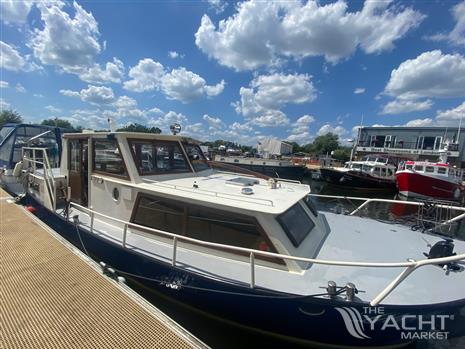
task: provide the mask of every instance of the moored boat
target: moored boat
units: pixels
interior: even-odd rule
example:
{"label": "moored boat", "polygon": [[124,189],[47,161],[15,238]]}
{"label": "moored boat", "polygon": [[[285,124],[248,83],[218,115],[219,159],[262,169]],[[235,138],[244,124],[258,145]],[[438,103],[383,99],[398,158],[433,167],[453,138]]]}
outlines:
{"label": "moored boat", "polygon": [[464,190],[462,183],[463,178],[463,174],[462,170],[457,169],[444,162],[408,161],[402,163],[396,174],[397,185],[400,194],[407,197],[426,198],[432,198],[457,201],[462,198]]}
{"label": "moored boat", "polygon": [[24,147],[23,163],[29,200],[38,210],[38,214],[61,234],[89,255],[127,278],[201,311],[243,326],[290,339],[329,346],[359,347],[388,347],[406,344],[422,332],[447,332],[449,336],[462,335],[465,316],[465,273],[457,261],[465,259],[465,241],[445,240],[431,232],[421,233],[400,225],[387,224],[374,219],[317,211],[312,202],[308,185],[282,180],[260,178],[217,171],[210,168],[196,141],[184,137],[134,133],[98,133],[64,134],[62,160],[58,171],[48,167],[48,161],[37,162],[38,152],[46,159],[47,153],[39,148]]}

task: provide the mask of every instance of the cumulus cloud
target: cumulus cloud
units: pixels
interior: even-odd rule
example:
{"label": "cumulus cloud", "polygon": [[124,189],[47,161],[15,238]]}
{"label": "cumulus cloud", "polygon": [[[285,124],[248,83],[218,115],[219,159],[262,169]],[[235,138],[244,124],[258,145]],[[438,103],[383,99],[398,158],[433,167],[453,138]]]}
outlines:
{"label": "cumulus cloud", "polygon": [[61,113],[62,111],[63,110],[52,105],[48,105],[44,107],[46,108],[45,109],[54,114]]}
{"label": "cumulus cloud", "polygon": [[317,135],[324,135],[330,133],[332,133],[337,135],[340,137],[341,137],[347,134],[347,130],[341,126],[339,126],[333,127],[333,126],[329,124],[325,124],[318,130]]}
{"label": "cumulus cloud", "polygon": [[125,71],[123,62],[117,58],[113,58],[113,62],[107,62],[103,69],[99,64],[95,64],[89,68],[84,70],[83,72],[79,74],[79,78],[84,81],[90,83],[98,84],[113,83],[120,83],[124,77],[124,71]]}
{"label": "cumulus cloud", "polygon": [[455,45],[460,46],[465,46],[465,1],[461,2],[452,7],[451,11],[455,22],[455,25],[451,32],[446,34],[442,33],[434,35],[428,38],[435,41],[447,41]]}
{"label": "cumulus cloud", "polygon": [[80,91],[64,90],[60,90],[60,93],[66,96],[72,97],[76,97],[80,98],[83,102],[87,102],[96,105],[103,105],[113,103],[115,100],[115,96],[113,91],[110,87],[89,85],[87,89],[83,89]]}
{"label": "cumulus cloud", "polygon": [[157,118],[152,119],[149,121],[149,125],[158,127],[164,131],[165,132],[169,132],[169,129],[170,125],[177,123],[181,125],[186,125],[188,121],[188,119],[184,114],[175,112],[173,111],[169,111],[169,112]]}
{"label": "cumulus cloud", "polygon": [[11,105],[6,100],[2,98],[0,98],[0,110],[2,111],[6,109],[10,109]]}
{"label": "cumulus cloud", "polygon": [[181,54],[175,51],[169,51],[168,54],[169,58],[174,59],[180,58],[184,58],[185,55],[183,54]]}
{"label": "cumulus cloud", "polygon": [[218,95],[223,91],[225,84],[224,80],[215,85],[207,85],[206,81],[200,76],[182,67],[175,69],[168,73],[162,64],[149,58],[146,58],[139,61],[138,64],[130,69],[128,74],[131,79],[123,83],[125,89],[136,92],[143,92],[147,91],[160,90],[170,99],[178,100],[184,103],[188,103],[199,99],[206,96],[210,97]]}
{"label": "cumulus cloud", "polygon": [[39,59],[43,64],[50,65],[55,65],[67,72],[82,73],[83,69],[89,68],[93,65],[95,56],[101,52],[101,47],[98,40],[100,35],[98,28],[98,24],[91,13],[86,11],[78,4],[74,1],[73,6],[75,13],[72,19],[68,13],[63,10],[66,5],[62,2],[47,2],[38,4],[43,24],[43,29],[35,28],[28,44],[33,51],[35,57]]}
{"label": "cumulus cloud", "polygon": [[463,102],[463,103],[456,107],[448,110],[439,110],[437,113],[436,119],[438,123],[443,124],[447,124],[456,125],[458,124],[460,119],[465,117],[465,102]]}
{"label": "cumulus cloud", "polygon": [[0,3],[1,20],[5,23],[10,24],[24,24],[27,20],[27,18],[33,4],[33,1],[21,0],[23,1],[13,0],[2,0]]}
{"label": "cumulus cloud", "polygon": [[465,57],[459,54],[444,54],[438,49],[433,51],[425,52],[414,59],[407,60],[400,64],[398,68],[392,71],[390,79],[385,88],[385,93],[391,96],[401,96],[413,98],[421,98],[436,97],[440,98],[465,96]]}
{"label": "cumulus cloud", "polygon": [[25,70],[26,65],[26,61],[16,49],[12,46],[0,40],[0,48],[1,64],[1,68],[6,70],[17,71]]}
{"label": "cumulus cloud", "polygon": [[310,128],[309,125],[315,121],[314,117],[310,115],[304,115],[297,119],[293,126],[294,126],[287,138],[288,141],[300,143],[300,144],[309,143],[313,137],[310,132]]}
{"label": "cumulus cloud", "polygon": [[399,97],[394,100],[387,103],[383,108],[381,114],[396,114],[407,113],[415,111],[422,111],[430,109],[434,102],[430,99],[423,100],[419,100]]}
{"label": "cumulus cloud", "polygon": [[7,88],[9,87],[9,83],[6,81],[1,80],[0,83],[0,88]]}
{"label": "cumulus cloud", "polygon": [[408,121],[404,126],[411,127],[420,127],[433,126],[434,124],[434,123],[433,119],[429,118],[425,118],[423,119],[416,119]]}
{"label": "cumulus cloud", "polygon": [[228,2],[227,1],[219,0],[207,0],[207,1],[209,4],[211,9],[213,9],[217,14],[221,13],[227,8],[228,4]]}
{"label": "cumulus cloud", "polygon": [[27,92],[26,88],[22,85],[23,84],[17,83],[15,87],[15,90],[20,93],[25,93]]}
{"label": "cumulus cloud", "polygon": [[225,126],[224,122],[219,118],[217,116],[216,118],[208,115],[209,114],[205,114],[204,116],[203,114],[203,120],[206,121],[209,126],[210,129],[215,130],[215,129],[219,129]]}
{"label": "cumulus cloud", "polygon": [[249,122],[260,127],[278,127],[289,124],[290,120],[282,111],[278,110],[269,110],[258,116],[254,118]]}
{"label": "cumulus cloud", "polygon": [[365,93],[365,88],[356,88],[353,93],[356,94],[361,94]]}
{"label": "cumulus cloud", "polygon": [[252,117],[269,110],[276,110],[288,104],[300,104],[313,101],[316,97],[316,91],[311,80],[311,76],[304,74],[289,74],[287,75],[276,73],[269,75],[261,75],[254,78],[251,82],[249,88],[241,87],[240,91],[241,101],[234,104],[236,112],[240,113],[246,117]]}
{"label": "cumulus cloud", "polygon": [[315,1],[302,2],[279,2],[249,1],[237,4],[237,12],[229,18],[220,21],[217,27],[207,14],[202,17],[201,24],[195,35],[197,46],[210,57],[214,58],[221,64],[237,70],[249,70],[264,66],[276,65],[288,58],[299,59],[311,56],[324,56],[327,61],[335,63],[353,54],[359,48],[368,54],[394,49],[394,42],[404,37],[408,31],[418,26],[424,18],[422,14],[410,8],[390,5],[390,1],[379,2],[366,1],[361,11],[349,12],[346,2],[342,1],[326,4],[321,4]]}

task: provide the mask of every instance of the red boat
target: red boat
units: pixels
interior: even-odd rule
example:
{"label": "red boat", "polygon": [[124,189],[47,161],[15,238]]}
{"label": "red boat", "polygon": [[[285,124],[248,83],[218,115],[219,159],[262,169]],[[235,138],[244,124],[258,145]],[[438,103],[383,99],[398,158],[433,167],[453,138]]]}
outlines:
{"label": "red boat", "polygon": [[435,163],[420,161],[407,161],[400,165],[396,175],[397,186],[400,194],[408,197],[427,198],[433,198],[447,200],[459,200],[462,198],[464,189],[462,182],[462,170],[452,167],[447,163],[439,162]]}

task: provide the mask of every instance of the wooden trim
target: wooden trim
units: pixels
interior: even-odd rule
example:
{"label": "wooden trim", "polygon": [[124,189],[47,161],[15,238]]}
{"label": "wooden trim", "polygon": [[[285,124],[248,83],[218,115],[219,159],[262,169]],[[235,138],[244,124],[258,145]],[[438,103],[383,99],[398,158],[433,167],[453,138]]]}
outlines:
{"label": "wooden trim", "polygon": [[[101,138],[93,138],[92,141],[92,174],[99,174],[117,178],[120,179],[126,180],[130,180],[130,176],[128,170],[125,159],[121,151],[120,144],[119,146],[119,141],[117,138],[113,139]],[[118,151],[121,157],[126,175],[120,175],[107,172],[98,170],[96,170],[95,161],[95,148],[96,150],[95,143],[96,141],[107,142],[111,142],[115,141],[118,149]]]}
{"label": "wooden trim", "polygon": [[[164,140],[136,138],[127,138],[128,145],[131,153],[134,164],[137,169],[139,176],[156,175],[170,174],[185,173],[192,173],[192,168],[189,161],[186,157],[185,151],[181,143],[177,140]],[[134,153],[132,145],[137,142],[141,143],[160,144],[177,144],[180,148],[183,157],[188,167],[185,171],[167,171],[163,172],[159,171],[155,171],[142,173],[140,169],[136,160],[136,154]]]}
{"label": "wooden trim", "polygon": [[[142,192],[138,192],[136,198],[131,214],[130,221],[131,223],[140,224],[134,222],[137,210],[141,200],[144,196],[150,199],[157,199],[174,202],[174,203],[182,205],[184,207],[183,218],[183,234],[177,234],[187,236],[188,207],[195,207],[206,208],[211,211],[218,211],[227,213],[227,211],[200,205],[191,204],[180,200],[176,200]],[[269,247],[269,252],[278,253],[274,245],[256,218],[245,214],[234,213],[233,214],[238,216],[250,218],[255,224],[260,235]],[[225,248],[217,247],[205,246],[198,244],[197,245],[210,249],[218,250],[233,254],[244,256],[249,256],[249,254],[241,251],[236,251]],[[257,255],[255,258],[263,260],[282,265],[287,265],[283,259]],[[166,238],[166,236],[149,230],[139,229],[147,233]],[[186,242],[192,244],[197,244],[193,242]]]}

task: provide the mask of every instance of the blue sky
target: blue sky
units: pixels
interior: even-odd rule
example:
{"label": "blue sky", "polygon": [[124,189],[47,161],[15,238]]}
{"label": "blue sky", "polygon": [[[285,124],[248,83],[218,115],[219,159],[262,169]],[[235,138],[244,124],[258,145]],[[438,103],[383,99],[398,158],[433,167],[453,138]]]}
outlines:
{"label": "blue sky", "polygon": [[29,123],[59,117],[86,128],[108,128],[108,117],[115,126],[134,122],[159,127],[166,133],[171,123],[181,122],[184,134],[203,140],[225,139],[253,145],[262,137],[272,136],[304,144],[321,134],[334,131],[345,141],[354,137],[354,128],[363,120],[363,125],[457,125],[465,110],[465,1],[346,1],[226,2],[218,0],[206,1],[93,1],[79,2],[43,1],[1,1],[1,108],[15,108]]}

